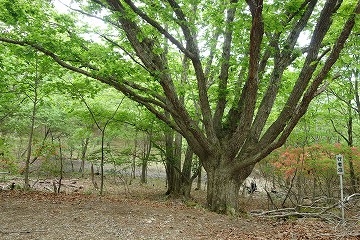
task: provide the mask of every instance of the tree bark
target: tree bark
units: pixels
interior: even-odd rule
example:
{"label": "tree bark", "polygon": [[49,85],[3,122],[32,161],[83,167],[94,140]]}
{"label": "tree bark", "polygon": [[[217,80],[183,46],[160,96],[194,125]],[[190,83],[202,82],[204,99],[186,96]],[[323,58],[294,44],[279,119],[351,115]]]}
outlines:
{"label": "tree bark", "polygon": [[101,153],[100,170],[100,196],[104,195],[103,194],[104,182],[104,170],[105,154],[104,150],[105,140],[105,130],[108,122],[106,122],[106,123],[103,128],[104,129],[100,129],[101,131]]}
{"label": "tree bark", "polygon": [[165,132],[165,158],[167,181],[167,186],[168,188],[166,192],[166,195],[178,196],[181,195],[181,172],[180,168],[178,168],[180,159],[176,158],[174,152],[175,154],[174,147],[175,149],[174,138],[174,132],[175,131],[172,130]]}
{"label": "tree bark", "polygon": [[91,169],[90,167],[91,173],[90,171],[91,176],[91,180],[93,185],[95,189],[98,189],[98,186],[96,181],[95,178],[94,167],[92,162],[91,165]]}
{"label": "tree bark", "polygon": [[81,160],[81,165],[80,169],[81,173],[81,176],[84,177],[85,171],[85,163],[87,148],[89,143],[89,139],[90,139],[88,136],[87,139],[86,137],[84,141],[83,139],[82,145]]}
{"label": "tree bark", "polygon": [[137,149],[137,134],[135,134],[134,147],[132,155],[131,173],[131,179],[135,179],[136,177],[136,165]]}
{"label": "tree bark", "polygon": [[196,176],[191,177],[192,162],[193,156],[193,152],[189,146],[188,146],[186,151],[183,165],[182,172],[182,178],[181,183],[182,193],[186,200],[190,198],[192,184],[194,179]]}
{"label": "tree bark", "polygon": [[61,141],[60,137],[58,138],[59,144],[59,152],[60,168],[60,174],[58,184],[59,184],[58,186],[57,193],[60,193],[61,189],[62,182],[63,176],[63,161],[62,148]]}
{"label": "tree bark", "polygon": [[25,160],[24,179],[24,189],[27,190],[30,188],[29,181],[29,175],[31,160],[32,148],[33,138],[35,127],[35,123],[37,110],[38,98],[38,91],[39,81],[38,70],[38,66],[37,57],[36,60],[36,66],[35,72],[36,70],[36,76],[33,88],[34,94],[32,101],[33,102],[31,119],[31,123],[28,141],[27,151],[26,162]]}
{"label": "tree bark", "polygon": [[70,154],[69,152],[70,156],[69,157],[71,165],[71,172],[74,173],[74,168],[73,155],[74,149],[71,145],[70,147]]}
{"label": "tree bark", "polygon": [[210,210],[218,213],[234,215],[238,210],[238,198],[241,181],[236,179],[229,173],[228,169],[217,169],[212,172],[210,170],[208,173],[207,196],[207,203]]}
{"label": "tree bark", "polygon": [[[350,151],[352,151],[353,143],[353,119],[352,114],[351,103],[349,100],[348,111],[348,121],[347,125],[348,129],[348,146],[350,149]],[[357,179],[354,168],[352,152],[350,152],[348,162],[349,160],[349,166],[350,180],[352,193],[356,193],[357,191]]]}
{"label": "tree bark", "polygon": [[[255,165],[250,165],[242,169],[242,171],[234,172],[231,162],[222,160],[219,166],[210,169],[206,169],[207,173],[207,203],[210,210],[218,213],[234,215],[238,212],[239,208],[239,193],[240,187],[243,182],[251,173]],[[229,163],[227,165],[221,164],[225,162]]]}
{"label": "tree bark", "polygon": [[196,189],[199,190],[201,190],[202,180],[202,166],[200,162],[199,163],[198,169],[197,172],[198,170],[197,181],[197,185]]}
{"label": "tree bark", "polygon": [[146,184],[147,182],[147,173],[148,159],[144,158],[142,160],[141,171],[142,169],[141,174],[141,180],[140,178],[141,183]]}
{"label": "tree bark", "polygon": [[143,149],[142,166],[141,179],[141,183],[147,184],[147,173],[148,163],[150,156],[152,146],[151,139],[151,134],[152,133],[148,134],[144,140],[143,145]]}

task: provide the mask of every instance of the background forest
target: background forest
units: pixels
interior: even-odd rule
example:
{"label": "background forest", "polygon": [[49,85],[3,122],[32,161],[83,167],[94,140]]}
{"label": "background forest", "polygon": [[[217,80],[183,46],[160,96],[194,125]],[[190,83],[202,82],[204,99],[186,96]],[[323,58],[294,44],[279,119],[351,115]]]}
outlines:
{"label": "background forest", "polygon": [[[9,172],[13,175],[25,175],[26,161],[30,164],[29,172],[31,179],[46,178],[54,179],[89,176],[91,172],[99,173],[102,156],[106,169],[103,175],[125,174],[128,179],[137,178],[146,184],[148,173],[152,178],[157,175],[147,171],[148,166],[165,163],[165,150],[166,146],[165,133],[168,129],[142,107],[125,98],[122,94],[104,84],[100,84],[75,74],[67,73],[33,51],[22,52],[21,57],[16,53],[22,50],[17,47],[8,48],[3,45],[1,75],[1,172]],[[298,204],[310,197],[325,196],[329,199],[337,199],[339,195],[338,188],[338,177],[336,173],[335,155],[341,153],[345,158],[345,189],[348,194],[359,191],[360,153],[358,145],[359,139],[359,109],[357,104],[359,75],[352,65],[354,61],[345,65],[342,61],[336,78],[332,80],[323,94],[316,98],[305,115],[290,136],[285,145],[275,151],[255,168],[255,177],[266,180],[265,190],[270,192],[275,189],[286,192],[292,187],[294,191],[290,199]],[[195,158],[191,166],[193,174],[198,172],[198,163]],[[186,145],[184,141],[181,148],[182,162],[186,152]],[[161,177],[166,181],[165,174]]]}
{"label": "background forest", "polygon": [[[188,122],[196,127],[190,136],[184,123],[176,118],[182,109],[167,108],[165,98],[167,86],[157,77],[157,67],[152,68],[138,50],[128,53],[129,44],[111,39],[114,29],[101,30],[91,27],[86,22],[78,27],[75,23],[77,14],[101,14],[100,7],[93,2],[80,10],[73,10],[70,14],[54,13],[40,32],[42,21],[33,21],[35,25],[27,24],[29,15],[39,20],[51,10],[36,11],[24,3],[9,5],[9,1],[1,1],[2,11],[7,14],[1,22],[0,67],[0,168],[2,181],[7,181],[8,173],[24,178],[24,184],[18,188],[28,188],[41,179],[54,179],[54,192],[61,192],[62,180],[68,178],[91,178],[95,191],[102,195],[107,192],[104,177],[120,175],[126,186],[136,179],[145,185],[149,178],[160,177],[167,187],[164,192],[189,199],[194,188],[204,188],[208,180],[208,174],[218,174],[211,172],[213,159],[202,163],[206,151],[216,144],[196,150],[194,146],[202,145],[202,135],[194,141],[197,130],[210,139],[211,132],[206,122],[205,108],[193,97],[202,93],[196,86],[197,69],[193,59],[193,69],[189,67],[190,53],[177,45],[186,57],[178,57],[176,50],[145,24],[147,22],[174,43],[171,37],[160,31],[168,27],[171,34],[177,35],[172,25],[163,28],[150,21],[170,17],[165,14],[156,17],[153,9],[142,9],[149,14],[143,15],[129,2],[128,7],[145,21],[133,20],[140,25],[145,36],[136,36],[145,44],[149,35],[163,45],[151,49],[153,55],[167,54],[166,62],[171,70],[179,101],[193,121]],[[268,201],[268,209],[312,203],[325,197],[327,203],[337,203],[339,196],[339,178],[336,172],[335,154],[343,154],[345,163],[344,187],[346,196],[356,193],[360,190],[360,110],[359,83],[360,75],[359,26],[355,26],[356,34],[350,35],[338,60],[327,75],[304,115],[298,122],[282,146],[278,147],[262,160],[255,159],[249,164],[252,174],[240,187],[245,193],[252,179],[256,179],[258,189]],[[209,78],[207,93],[210,100],[217,100],[218,105],[209,105],[215,116],[223,101],[222,119],[219,123],[221,130],[214,127],[217,139],[227,147],[233,142],[224,140],[232,123],[223,113],[232,111],[225,104],[239,97],[238,85],[233,69],[222,65],[227,51],[217,47],[213,54],[218,57],[220,65],[212,64],[208,74],[219,75],[219,80]],[[262,127],[269,127],[283,113],[289,96],[293,94],[294,85],[308,60],[297,51],[309,41],[306,35],[293,46],[292,51],[297,52],[296,60],[289,61],[283,71],[276,99]],[[259,96],[266,100],[267,88],[276,65],[276,52],[268,62],[275,65],[258,74],[262,80],[258,87]],[[265,25],[265,33],[287,33],[293,29],[276,29],[275,18],[266,12],[264,19],[272,24]],[[131,95],[119,86],[105,83],[108,76],[124,79],[122,83],[137,94]],[[323,41],[333,46],[342,21],[335,24]],[[71,67],[58,65],[55,57],[44,48],[61,55],[63,61],[76,66],[76,71],[67,71]],[[228,71],[228,87],[221,90],[222,70]],[[251,73],[251,61],[239,67],[239,76],[249,67]],[[232,67],[246,55],[227,59]],[[350,6],[344,6],[340,12],[344,18],[348,17]],[[161,166],[164,174],[157,177],[153,166]],[[222,205],[211,209],[218,212],[232,212],[231,208],[224,210]],[[249,13],[243,5],[239,4],[241,18],[248,19],[241,14]],[[316,64],[313,74],[318,74],[325,63]],[[215,202],[213,193],[208,191],[208,203]],[[234,44],[234,49],[241,51],[248,46]],[[256,108],[262,105],[261,98],[253,102]],[[324,48],[320,58],[328,55],[330,50]],[[112,19],[104,14],[105,22],[113,24]],[[303,7],[287,4],[288,10]],[[226,31],[218,42],[226,42]],[[31,41],[42,43],[41,47],[32,45]],[[241,35],[235,35],[236,42],[241,42]],[[281,48],[284,40],[278,37],[278,43]],[[209,21],[215,21],[216,16],[209,15]],[[231,13],[231,7],[225,6],[228,11],[228,17]],[[204,27],[207,35],[213,30]],[[215,47],[208,41],[210,51]],[[309,60],[308,66],[312,67],[314,63]],[[209,62],[212,52],[207,52]],[[92,74],[81,72],[84,68]],[[38,3],[37,7],[49,8]],[[293,21],[300,21],[305,14]],[[310,7],[312,1],[304,1]],[[206,165],[206,171],[202,170],[202,164]],[[164,113],[157,108],[165,109]],[[266,55],[265,49],[261,54]]]}

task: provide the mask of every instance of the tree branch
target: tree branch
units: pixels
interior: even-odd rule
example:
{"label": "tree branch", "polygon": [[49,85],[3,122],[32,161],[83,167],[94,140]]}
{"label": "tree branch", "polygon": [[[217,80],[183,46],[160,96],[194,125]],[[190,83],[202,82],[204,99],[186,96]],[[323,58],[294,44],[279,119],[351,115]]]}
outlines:
{"label": "tree branch", "polygon": [[[250,159],[243,162],[245,164],[255,163],[267,156],[271,151],[283,145],[290,134],[300,119],[306,112],[311,101],[315,97],[319,87],[329,72],[332,66],[336,61],[338,59],[339,55],[355,24],[355,16],[360,13],[360,0],[359,0],[352,14],[348,19],[344,26],[342,31],[336,41],[333,48],[324,65],[307,90],[298,106],[287,114],[291,114],[285,120],[282,113],[263,136],[260,140],[256,150],[252,150],[253,158]],[[327,18],[331,17],[328,12],[329,10],[329,6],[324,8],[324,9],[319,20],[318,27],[320,27]],[[339,7],[338,5],[331,1],[327,1],[327,5],[332,5],[331,12]],[[282,125],[278,130],[276,125],[280,123]],[[318,39],[313,39],[313,41],[318,42]],[[319,35],[315,33],[312,37]],[[293,93],[296,89],[296,85],[293,91]],[[257,149],[263,149],[259,152]],[[322,21],[322,17],[326,18]],[[326,27],[329,24],[325,24]],[[274,133],[279,132],[280,134]]]}
{"label": "tree branch", "polygon": [[207,139],[211,139],[214,143],[218,144],[218,140],[216,134],[214,130],[211,110],[209,101],[207,93],[207,88],[206,77],[203,71],[201,60],[199,54],[199,50],[195,38],[192,33],[190,29],[187,25],[188,22],[185,15],[180,7],[175,0],[167,0],[176,15],[178,19],[178,23],[182,30],[187,44],[187,48],[193,55],[191,58],[195,73],[196,76],[199,94],[199,101],[206,133],[209,138]]}
{"label": "tree branch", "polygon": [[359,75],[358,70],[354,70],[354,76],[355,80],[354,87],[355,100],[357,108],[358,109],[355,109],[359,116],[360,116],[360,105],[359,88]]}
{"label": "tree branch", "polygon": [[[284,71],[292,61],[291,56],[300,33],[304,28],[310,17],[315,7],[317,0],[310,0],[310,4],[290,33],[287,39],[286,45],[284,50],[280,53],[278,38],[275,38],[273,43],[270,45],[274,47],[274,69],[272,72],[270,79],[271,79],[265,94],[263,97],[251,130],[254,137],[254,140],[258,140],[263,129],[270,114],[279,90],[280,84]],[[305,7],[303,4],[301,8]]]}
{"label": "tree branch", "polygon": [[[97,80],[110,86],[112,86],[123,93],[128,97],[133,100],[143,105],[150,111],[155,114],[158,118],[162,120],[170,126],[175,130],[181,132],[179,128],[171,121],[164,116],[164,115],[154,108],[151,104],[153,104],[174,114],[174,111],[170,107],[163,103],[151,98],[147,98],[135,93],[135,92],[130,89],[123,84],[120,83],[114,79],[104,78],[96,74],[91,73],[83,69],[78,68],[68,64],[64,61],[58,56],[52,52],[36,44],[24,41],[19,41],[0,37],[0,41],[18,45],[25,46],[29,46],[34,48],[41,52],[50,57],[57,63],[61,66],[71,71],[79,73],[83,75]],[[133,83],[131,87],[135,87],[139,88],[141,87]]]}
{"label": "tree branch", "polygon": [[119,48],[127,54],[134,62],[140,66],[145,70],[151,74],[151,73],[142,63],[135,59],[135,57],[123,47],[119,44],[113,40],[106,36],[102,34],[99,35],[114,46]]}
{"label": "tree branch", "polygon": [[212,84],[213,83],[210,74],[211,67],[213,62],[216,50],[218,40],[220,36],[220,30],[218,27],[215,31],[213,38],[212,36],[213,41],[211,42],[214,43],[210,45],[210,51],[208,60],[206,63],[204,73],[207,82],[207,86],[210,87]]}
{"label": "tree branch", "polygon": [[184,13],[181,9],[181,8],[177,3],[175,0],[167,0],[167,1],[170,5],[172,8],[178,19],[177,23],[181,28],[186,40],[187,45],[186,48],[192,53],[191,56],[187,56],[191,59],[199,57],[198,56],[198,48],[194,41],[193,35],[189,27],[186,23],[188,23],[188,22]]}
{"label": "tree branch", "polygon": [[144,20],[152,26],[160,33],[163,35],[173,43],[180,51],[184,53],[187,57],[192,58],[194,57],[192,53],[187,49],[174,37],[164,28],[157,22],[139,9],[135,5],[131,0],[124,0],[133,11]]}
{"label": "tree branch", "polygon": [[[293,128],[293,123],[297,122],[299,119],[295,120],[294,116],[300,114],[296,112],[296,108],[306,88],[312,77],[317,65],[318,53],[321,46],[321,43],[332,23],[331,18],[334,13],[337,9],[336,1],[327,0],[318,20],[309,46],[309,50],[303,67],[295,84],[292,91],[279,116],[263,135],[260,141],[262,146],[267,146],[276,139],[279,134],[282,134],[281,138],[277,140],[277,145],[286,140],[287,137]],[[319,84],[321,83],[325,76],[324,75]],[[295,122],[289,123],[290,119]],[[314,98],[312,94],[311,99]],[[288,129],[284,130],[286,126]]]}
{"label": "tree branch", "polygon": [[229,141],[229,145],[232,146],[231,150],[229,152],[234,158],[244,141],[248,136],[248,135],[253,119],[258,91],[258,82],[259,84],[258,74],[260,63],[260,57],[261,45],[263,37],[264,31],[264,26],[262,14],[263,6],[263,0],[247,0],[252,16],[252,24],[250,32],[249,63],[248,77],[242,92],[242,95],[238,104],[238,110],[240,114],[239,123],[237,127],[235,132]]}
{"label": "tree branch", "polygon": [[220,133],[222,120],[226,104],[228,78],[229,72],[230,62],[229,64],[230,58],[231,46],[233,29],[232,24],[235,18],[236,8],[233,4],[238,2],[238,0],[230,0],[230,6],[226,14],[227,15],[225,31],[224,36],[224,40],[221,59],[221,66],[219,78],[218,94],[218,98],[216,107],[214,115],[214,124],[215,130],[218,134]]}
{"label": "tree branch", "polygon": [[[185,108],[181,103],[177,94],[175,86],[169,73],[167,67],[165,54],[158,54],[154,53],[154,43],[160,44],[152,39],[145,37],[140,41],[138,37],[139,35],[143,36],[142,32],[138,25],[128,17],[123,5],[117,0],[107,0],[107,1],[115,11],[120,12],[118,19],[122,26],[122,28],[125,32],[127,37],[137,54],[144,64],[152,73],[152,74],[159,82],[167,99],[167,109],[170,109],[169,113],[173,116],[174,121],[176,121],[178,127],[182,129],[181,133],[187,137],[188,141],[197,142],[197,145],[201,146],[202,151],[209,152],[209,143],[196,122],[192,120]],[[205,102],[201,100],[203,106],[207,106],[208,111],[203,111],[203,114],[210,114],[210,107],[208,101]],[[201,66],[197,69],[202,73],[202,82],[205,83]],[[201,64],[200,60],[195,60],[195,62],[199,62]],[[207,96],[205,91],[205,96],[207,101]]]}

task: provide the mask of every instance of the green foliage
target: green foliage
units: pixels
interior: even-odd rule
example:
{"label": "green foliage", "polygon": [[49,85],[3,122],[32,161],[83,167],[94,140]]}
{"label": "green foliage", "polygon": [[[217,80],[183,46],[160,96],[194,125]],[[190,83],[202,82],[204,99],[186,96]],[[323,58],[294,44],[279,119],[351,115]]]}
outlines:
{"label": "green foliage", "polygon": [[16,159],[14,155],[11,151],[12,147],[13,147],[11,143],[11,139],[7,139],[2,137],[1,139],[0,137],[0,171],[5,172],[9,172],[13,174],[15,174],[17,173],[19,168],[19,164],[16,161]]}
{"label": "green foliage", "polygon": [[[121,165],[130,163],[130,161],[132,154],[132,149],[130,148],[118,149],[114,148],[108,149],[110,148],[105,148],[104,151],[105,163],[112,164],[116,166],[120,166]],[[88,154],[87,160],[95,164],[95,165],[99,165],[100,164],[101,154],[101,148],[93,150],[89,155]]]}

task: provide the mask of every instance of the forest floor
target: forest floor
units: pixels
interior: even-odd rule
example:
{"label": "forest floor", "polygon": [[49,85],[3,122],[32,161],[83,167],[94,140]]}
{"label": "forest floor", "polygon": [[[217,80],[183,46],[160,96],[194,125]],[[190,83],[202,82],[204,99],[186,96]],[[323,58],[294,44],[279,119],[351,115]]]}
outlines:
{"label": "forest floor", "polygon": [[[56,194],[50,192],[51,186],[36,187],[36,191],[25,192],[20,190],[0,190],[0,238],[5,240],[24,239],[88,239],[193,239],[360,239],[360,223],[350,226],[324,222],[316,219],[298,218],[277,220],[255,217],[245,213],[239,217],[226,216],[210,212],[204,208],[204,191],[194,191],[194,200],[189,202],[167,198],[164,194],[164,184],[157,182],[142,185],[134,182],[126,187],[119,182],[115,185],[106,184],[106,194],[102,197],[89,190],[92,181],[72,180],[64,181],[64,193]],[[262,204],[256,197],[252,196],[243,200],[242,205],[249,210]],[[37,183],[46,183],[46,181],[39,181]]]}

